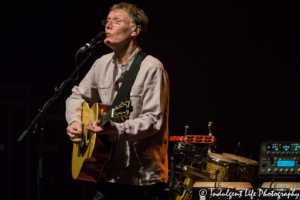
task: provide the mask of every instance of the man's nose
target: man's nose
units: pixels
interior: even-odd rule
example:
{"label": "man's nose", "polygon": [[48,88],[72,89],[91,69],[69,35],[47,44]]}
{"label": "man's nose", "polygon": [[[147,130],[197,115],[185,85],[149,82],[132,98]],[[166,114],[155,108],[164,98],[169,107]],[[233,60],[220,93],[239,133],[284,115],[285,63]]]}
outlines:
{"label": "man's nose", "polygon": [[111,21],[107,22],[107,23],[105,27],[106,28],[110,28],[111,30],[112,26],[112,22]]}

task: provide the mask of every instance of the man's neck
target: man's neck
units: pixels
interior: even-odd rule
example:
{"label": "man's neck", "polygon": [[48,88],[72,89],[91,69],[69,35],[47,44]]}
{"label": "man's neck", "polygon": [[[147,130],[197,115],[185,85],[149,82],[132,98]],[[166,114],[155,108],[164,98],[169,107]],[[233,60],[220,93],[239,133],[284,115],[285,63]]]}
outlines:
{"label": "man's neck", "polygon": [[138,47],[138,43],[133,41],[129,43],[126,45],[121,46],[123,47],[117,48],[116,48],[113,50],[117,58],[119,64],[124,64],[131,55],[136,48]]}

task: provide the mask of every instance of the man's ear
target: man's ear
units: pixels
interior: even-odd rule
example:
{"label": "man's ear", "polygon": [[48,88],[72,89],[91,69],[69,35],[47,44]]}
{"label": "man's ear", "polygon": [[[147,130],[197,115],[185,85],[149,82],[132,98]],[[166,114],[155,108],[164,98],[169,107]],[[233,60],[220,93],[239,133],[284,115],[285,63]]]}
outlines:
{"label": "man's ear", "polygon": [[141,30],[141,25],[137,25],[133,27],[132,26],[133,31],[131,35],[136,37],[137,36],[140,34]]}

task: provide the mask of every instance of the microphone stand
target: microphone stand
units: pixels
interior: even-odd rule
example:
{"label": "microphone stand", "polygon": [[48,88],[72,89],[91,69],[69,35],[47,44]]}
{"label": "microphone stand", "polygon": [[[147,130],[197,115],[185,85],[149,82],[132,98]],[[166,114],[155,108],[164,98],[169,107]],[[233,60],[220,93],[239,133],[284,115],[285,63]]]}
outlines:
{"label": "microphone stand", "polygon": [[[42,118],[45,114],[48,109],[52,104],[59,96],[62,91],[65,87],[70,81],[77,80],[78,76],[76,79],[72,79],[75,74],[79,72],[78,71],[81,67],[86,61],[94,52],[95,51],[90,51],[87,56],[78,66],[76,64],[76,68],[67,79],[61,84],[59,88],[55,87],[54,92],[55,90],[55,92],[51,99],[45,103],[42,109],[38,109],[39,113],[37,115],[28,127],[16,141],[21,142],[23,138],[27,135],[28,131],[34,126],[34,128],[33,133],[37,135],[39,147],[38,148],[39,155],[38,156],[39,159],[37,168],[38,196],[38,200],[41,200],[42,196],[42,189],[41,191],[42,186],[41,182],[43,175],[43,169],[42,171],[43,163],[43,151],[42,151],[44,127],[43,128],[44,121]],[[78,51],[76,54],[76,58],[78,56],[77,55]]]}

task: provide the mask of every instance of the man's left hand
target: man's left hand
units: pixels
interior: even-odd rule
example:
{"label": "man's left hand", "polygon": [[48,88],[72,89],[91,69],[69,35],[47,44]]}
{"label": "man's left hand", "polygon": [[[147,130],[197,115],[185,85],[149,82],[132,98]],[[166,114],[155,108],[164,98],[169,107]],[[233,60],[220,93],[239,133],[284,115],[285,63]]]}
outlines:
{"label": "man's left hand", "polygon": [[[113,122],[110,120],[109,124],[104,130],[101,126],[97,126],[100,124],[100,121],[96,121],[92,124],[91,122],[89,125],[86,129],[91,131],[94,132],[99,135],[110,134],[118,134],[118,130]],[[102,108],[101,110],[101,115],[105,115],[106,114],[103,110]]]}

